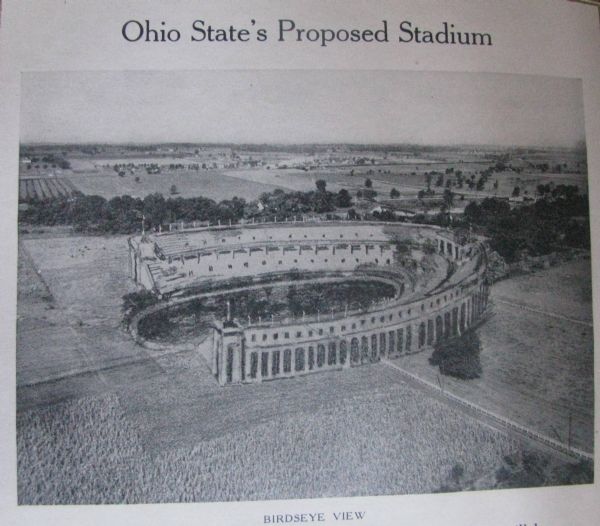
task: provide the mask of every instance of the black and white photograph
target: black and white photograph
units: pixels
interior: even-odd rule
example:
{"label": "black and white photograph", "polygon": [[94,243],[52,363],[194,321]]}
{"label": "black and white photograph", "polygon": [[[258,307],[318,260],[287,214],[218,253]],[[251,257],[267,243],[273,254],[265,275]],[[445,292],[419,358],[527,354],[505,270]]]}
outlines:
{"label": "black and white photograph", "polygon": [[113,504],[247,501],[420,494],[594,484],[594,349],[587,152],[581,79],[523,74],[380,70],[250,70],[102,71],[31,71],[21,73],[19,169],[16,373],[17,496],[19,505]]}

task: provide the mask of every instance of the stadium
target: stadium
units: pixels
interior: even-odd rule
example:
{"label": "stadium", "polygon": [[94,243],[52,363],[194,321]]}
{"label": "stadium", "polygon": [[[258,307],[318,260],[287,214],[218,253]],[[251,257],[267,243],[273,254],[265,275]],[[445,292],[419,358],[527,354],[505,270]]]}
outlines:
{"label": "stadium", "polygon": [[308,220],[303,219],[269,223],[217,226],[172,225],[170,230],[129,238],[130,275],[139,285],[163,300],[152,311],[200,298],[226,296],[232,292],[292,283],[296,285],[325,284],[330,287],[349,280],[384,283],[394,289],[392,294],[368,303],[294,315],[262,317],[249,312],[236,317],[235,306],[227,302],[227,313],[210,321],[211,345],[202,347],[204,357],[220,385],[258,382],[362,365],[432,348],[436,343],[456,337],[481,320],[488,304],[489,287],[486,278],[486,252],[480,239],[434,226],[400,223]]}

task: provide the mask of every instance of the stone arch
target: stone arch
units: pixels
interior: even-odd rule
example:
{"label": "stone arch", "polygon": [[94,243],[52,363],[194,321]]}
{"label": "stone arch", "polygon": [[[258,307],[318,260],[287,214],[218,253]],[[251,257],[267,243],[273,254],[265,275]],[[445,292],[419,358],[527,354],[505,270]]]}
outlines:
{"label": "stone arch", "polygon": [[253,351],[250,355],[250,376],[253,380],[257,378],[258,370],[258,353]]}
{"label": "stone arch", "polygon": [[340,343],[339,351],[340,353],[339,358],[341,366],[346,364],[348,359],[347,352],[347,341],[343,339]]}
{"label": "stone arch", "polygon": [[432,319],[428,319],[427,322],[427,344],[431,346],[433,343],[435,338],[434,329],[434,320]]}
{"label": "stone arch", "polygon": [[452,310],[452,335],[454,336],[458,334],[458,307],[454,307]]}
{"label": "stone arch", "polygon": [[460,311],[460,322],[459,324],[461,333],[462,332],[464,332],[466,327],[466,306],[464,302],[461,304]]}
{"label": "stone arch", "polygon": [[272,352],[271,372],[272,376],[275,376],[279,374],[281,370],[280,366],[281,360],[281,351],[277,350]]}
{"label": "stone arch", "polygon": [[396,347],[398,353],[402,353],[404,349],[404,330],[403,328],[399,328],[396,332],[397,336]]}
{"label": "stone arch", "polygon": [[406,351],[410,353],[412,346],[412,328],[409,324],[406,328]]}
{"label": "stone arch", "polygon": [[363,336],[361,339],[361,363],[368,361],[369,357],[369,345],[367,336]]}
{"label": "stone arch", "polygon": [[337,350],[337,346],[335,341],[331,341],[328,345],[328,349],[327,364],[331,366],[332,365],[336,365],[337,359],[336,354]]}
{"label": "stone arch", "polygon": [[231,344],[227,346],[226,365],[226,378],[227,383],[232,383],[233,367],[233,360],[234,346]]}
{"label": "stone arch", "polygon": [[387,352],[388,356],[394,353],[396,344],[395,339],[396,334],[395,331],[391,330],[388,334],[388,350]]}
{"label": "stone arch", "polygon": [[322,344],[318,344],[317,347],[317,355],[316,364],[318,368],[319,368],[323,367],[326,361],[326,355],[325,346]]}
{"label": "stone arch", "polygon": [[450,337],[451,331],[451,314],[449,310],[448,312],[444,313],[444,339],[446,339]]}
{"label": "stone arch", "polygon": [[308,351],[308,368],[309,370],[313,370],[315,365],[315,357],[314,348],[313,346],[309,346]]}
{"label": "stone arch", "polygon": [[284,351],[283,368],[283,372],[285,373],[289,373],[292,371],[292,367],[291,360],[292,353],[291,349],[285,349]]}
{"label": "stone arch", "polygon": [[424,346],[426,341],[426,326],[424,322],[419,323],[418,336],[418,347],[420,348]]}
{"label": "stone arch", "polygon": [[387,348],[386,341],[386,332],[381,332],[379,338],[379,354],[385,356],[386,352],[386,346]]}
{"label": "stone arch", "polygon": [[442,340],[443,336],[443,320],[441,315],[437,315],[435,321],[436,342],[440,342]]}
{"label": "stone arch", "polygon": [[268,364],[268,360],[269,352],[262,352],[261,355],[261,368],[260,366],[261,373],[261,377],[268,377],[269,375]]}
{"label": "stone arch", "polygon": [[351,341],[350,362],[352,364],[360,363],[360,355],[359,342],[358,338],[354,337]]}
{"label": "stone arch", "polygon": [[373,361],[377,359],[378,354],[378,350],[377,335],[372,333],[371,338],[371,360]]}
{"label": "stone arch", "polygon": [[305,370],[305,349],[302,347],[300,347],[295,349],[294,369],[296,372]]}

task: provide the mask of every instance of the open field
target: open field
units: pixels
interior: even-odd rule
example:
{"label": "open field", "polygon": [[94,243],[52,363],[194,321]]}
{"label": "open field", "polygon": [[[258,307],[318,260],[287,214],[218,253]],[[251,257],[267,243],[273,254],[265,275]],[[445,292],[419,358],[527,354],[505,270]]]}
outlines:
{"label": "open field", "polygon": [[193,383],[182,374],[152,387],[139,385],[140,390],[83,399],[21,413],[18,418],[19,484],[19,503],[177,502],[182,501],[242,500],[417,493],[434,491],[445,483],[454,464],[462,464],[466,477],[477,478],[494,470],[500,457],[516,452],[519,446],[507,437],[428,399],[399,382],[381,366],[305,378],[217,392],[208,385]]}
{"label": "open field", "polygon": [[80,371],[109,366],[143,356],[143,350],[133,344],[128,334],[120,328],[121,316],[121,296],[135,288],[126,277],[127,254],[126,237],[110,237],[46,236],[30,238],[25,235],[19,240],[19,273],[18,278],[17,385],[24,385]]}
{"label": "open field", "polygon": [[[220,171],[213,170],[207,171],[174,170],[156,174],[139,173],[139,182],[135,181],[135,175],[128,175],[121,177],[112,170],[103,169],[95,173],[75,174],[68,176],[73,184],[85,194],[98,195],[108,199],[120,195],[129,195],[142,198],[151,193],[162,193],[165,197],[172,196],[192,197],[201,196],[218,201],[235,197],[242,197],[248,200],[257,199],[263,192],[270,192],[280,187],[275,180],[271,183],[260,183],[240,178],[229,176]],[[177,194],[171,195],[171,185],[176,185]]]}
{"label": "open field", "polygon": [[[68,156],[70,168],[63,169],[41,162],[20,163],[21,197],[59,193],[59,189],[45,188],[53,177],[88,194],[99,195],[108,199],[125,194],[142,198],[157,191],[168,197],[174,184],[178,195],[183,197],[202,196],[218,200],[242,197],[248,200],[255,200],[264,192],[280,189],[295,191],[314,190],[317,179],[324,179],[332,192],[345,188],[353,195],[364,188],[365,179],[370,178],[379,200],[389,198],[392,188],[398,189],[403,199],[413,198],[426,187],[425,172],[436,172],[431,179],[431,187],[438,196],[442,195],[447,180],[452,179],[456,184],[455,173],[461,171],[465,181],[462,188],[452,186],[453,193],[465,195],[465,201],[493,196],[510,197],[515,187],[519,187],[521,195],[535,196],[539,184],[561,184],[576,185],[582,194],[588,191],[584,152],[576,150],[552,149],[525,151],[461,147],[432,149],[426,153],[390,147],[390,151],[349,148],[339,145],[330,147],[318,146],[299,151],[291,147],[289,151],[264,147],[235,149],[232,145],[210,146],[173,145],[169,148],[115,145],[103,148],[98,153],[85,155],[75,146],[62,153],[54,152],[52,147],[39,148],[39,158],[53,152],[54,157],[64,155]],[[493,172],[481,190],[470,189],[465,182],[473,176],[475,182],[483,171],[496,168],[500,158],[505,168]],[[147,173],[147,165],[159,166],[162,173]],[[124,167],[121,177],[112,168],[117,165]],[[437,176],[444,173],[442,186],[437,186]],[[25,147],[32,154],[37,150]]]}
{"label": "open field", "polygon": [[[441,378],[445,389],[474,403],[537,430],[546,435],[567,443],[571,418],[571,444],[586,451],[593,451],[593,342],[591,298],[590,260],[580,260],[528,275],[499,282],[492,287],[493,315],[479,330],[482,345],[481,360],[483,371],[481,378],[466,382],[447,377]],[[404,358],[398,362],[403,368],[435,382],[438,369],[428,364],[429,352]]]}

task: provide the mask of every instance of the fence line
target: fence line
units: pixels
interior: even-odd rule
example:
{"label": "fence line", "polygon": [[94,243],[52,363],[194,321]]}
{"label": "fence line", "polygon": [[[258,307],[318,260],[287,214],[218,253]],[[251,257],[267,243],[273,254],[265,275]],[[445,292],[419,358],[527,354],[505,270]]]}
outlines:
{"label": "fence line", "polygon": [[427,389],[431,390],[453,402],[469,409],[477,414],[484,416],[503,428],[507,428],[573,458],[588,460],[593,462],[594,455],[577,448],[570,447],[558,441],[546,436],[523,425],[515,422],[505,417],[500,416],[488,410],[474,404],[449,392],[442,390],[439,386],[403,369],[396,364],[391,362],[387,359],[383,359],[382,362],[397,370],[403,375],[409,378]]}

